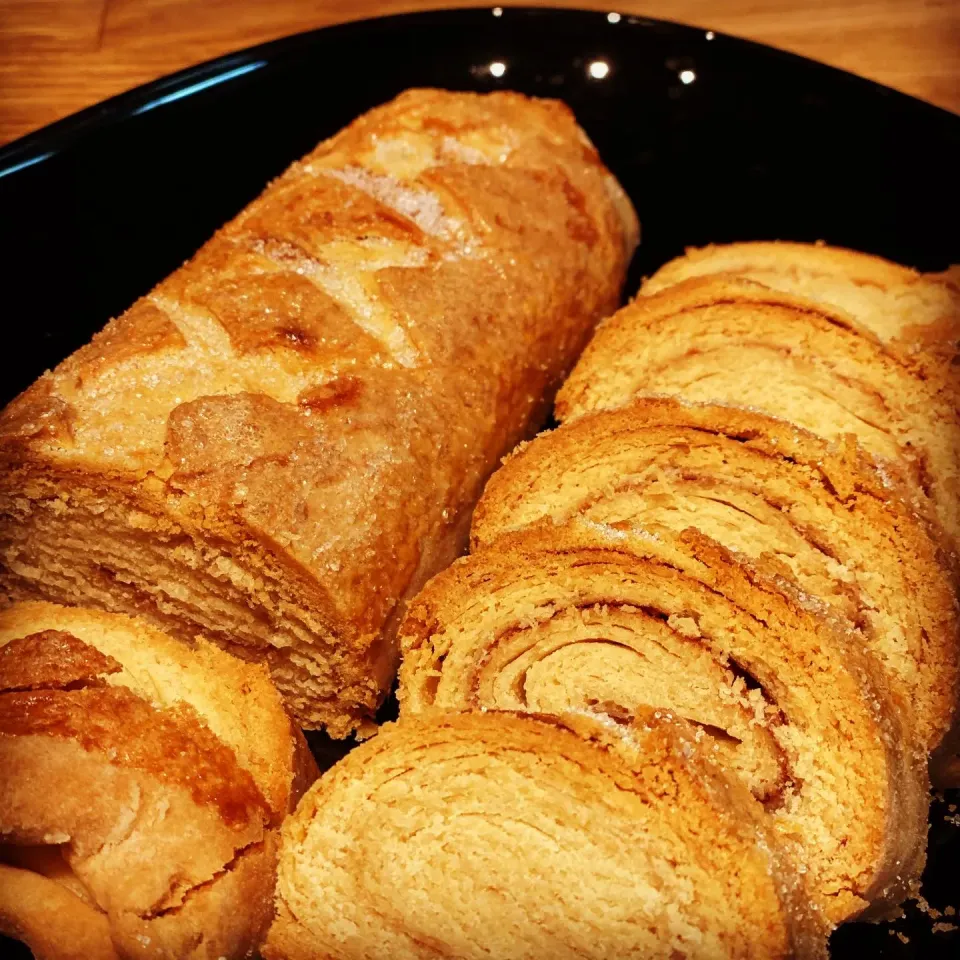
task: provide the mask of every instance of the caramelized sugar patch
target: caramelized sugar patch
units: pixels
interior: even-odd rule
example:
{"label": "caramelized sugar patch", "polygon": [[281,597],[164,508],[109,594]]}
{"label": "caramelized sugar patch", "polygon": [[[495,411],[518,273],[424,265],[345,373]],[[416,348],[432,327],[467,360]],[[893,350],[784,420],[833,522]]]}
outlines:
{"label": "caramelized sugar patch", "polygon": [[355,185],[334,176],[308,176],[296,181],[287,188],[262,198],[230,232],[264,240],[270,238],[294,244],[311,256],[322,255],[324,245],[333,242],[372,237],[418,245],[426,242],[426,236],[416,222]]}
{"label": "caramelized sugar patch", "polygon": [[345,375],[302,392],[298,398],[299,405],[316,412],[324,412],[337,407],[350,405],[360,397],[364,385],[361,379],[353,376]]}
{"label": "caramelized sugar patch", "polygon": [[25,440],[41,438],[69,443],[73,438],[73,426],[76,414],[74,408],[64,400],[54,394],[48,378],[42,378],[7,406],[0,414],[0,434]]}
{"label": "caramelized sugar patch", "polygon": [[[190,302],[212,314],[227,332],[235,349],[242,354],[287,348],[321,361],[324,356],[335,357],[342,351],[356,351],[359,356],[373,352],[378,345],[358,327],[345,309],[308,278],[297,273],[297,265],[291,262],[290,268],[272,273],[237,272],[234,277],[221,279],[203,289],[199,285],[190,291]],[[276,251],[272,251],[272,259],[279,263]]]}
{"label": "caramelized sugar patch", "polygon": [[122,671],[122,667],[116,660],[67,632],[56,630],[47,630],[12,640],[0,648],[0,692],[64,688],[74,684],[97,681],[98,677]]}
{"label": "caramelized sugar patch", "polygon": [[183,334],[166,313],[154,304],[146,300],[140,300],[119,317],[113,320],[87,344],[80,348],[68,362],[70,366],[82,371],[85,376],[93,377],[110,370],[119,364],[164,351],[177,351],[185,348],[187,344]]}
{"label": "caramelized sugar patch", "polygon": [[143,770],[161,782],[187,789],[196,804],[215,806],[227,826],[240,827],[255,819],[270,820],[267,805],[250,774],[238,766],[235,754],[208,729],[193,710],[185,705],[161,711],[123,687],[93,687],[75,690],[15,692],[0,696],[0,736],[44,736],[75,740],[86,750],[104,753],[112,765]]}

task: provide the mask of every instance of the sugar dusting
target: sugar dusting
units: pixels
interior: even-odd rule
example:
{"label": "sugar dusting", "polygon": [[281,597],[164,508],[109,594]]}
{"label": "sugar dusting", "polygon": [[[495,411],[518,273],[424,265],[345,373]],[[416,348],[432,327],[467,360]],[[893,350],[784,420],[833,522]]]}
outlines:
{"label": "sugar dusting", "polygon": [[455,235],[460,224],[456,219],[447,216],[439,199],[436,194],[405,184],[395,177],[375,174],[358,167],[349,166],[341,169],[324,169],[319,172],[361,190],[400,213],[415,223],[428,235],[448,239]]}

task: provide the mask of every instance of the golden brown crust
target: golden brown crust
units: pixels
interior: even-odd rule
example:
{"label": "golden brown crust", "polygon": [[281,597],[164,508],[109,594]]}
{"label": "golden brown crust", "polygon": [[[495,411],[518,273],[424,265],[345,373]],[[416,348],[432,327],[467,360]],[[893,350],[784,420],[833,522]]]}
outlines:
{"label": "golden brown crust", "polygon": [[15,446],[19,443],[26,447],[29,440],[48,439],[66,446],[72,442],[72,428],[74,412],[68,403],[54,395],[51,378],[45,373],[32,387],[0,412],[0,426],[6,443]]}
{"label": "golden brown crust", "polygon": [[[78,382],[85,376],[95,378],[109,373],[110,367],[169,351],[174,353],[187,347],[187,341],[175,323],[160,309],[147,301],[138,301],[127,311],[94,336],[90,343],[80,348],[72,359]],[[82,381],[76,387],[82,387]]]}
{"label": "golden brown crust", "polygon": [[[236,858],[238,852],[263,840],[267,828],[261,819],[227,826],[214,806],[197,806],[188,789],[162,782],[144,771],[117,766],[107,754],[86,750],[74,740],[39,736],[5,736],[0,739],[0,760],[6,785],[0,800],[0,831],[5,841],[21,845],[65,844],[64,857],[99,908],[112,917],[128,911],[147,919],[177,909],[191,890],[211,880]],[[77,791],[78,782],[97,794],[93,804],[89,793]],[[239,916],[236,920],[241,926],[247,921]]]}
{"label": "golden brown crust", "polygon": [[[255,957],[274,913],[269,893],[274,885],[278,839],[272,832],[261,842],[243,850],[224,872],[190,890],[180,905],[145,917],[129,910],[109,916],[97,907],[86,891],[76,892],[79,882],[61,857],[57,867],[54,860],[19,869],[16,864],[23,859],[37,861],[37,856],[19,857],[17,848],[7,848],[15,864],[6,864],[0,850],[0,931],[25,941],[39,960],[181,960],[212,960],[219,957],[240,958]],[[233,918],[239,907],[245,913],[245,922],[239,925]]]}
{"label": "golden brown crust", "polygon": [[773,560],[809,594],[818,597],[862,629],[863,641],[882,659],[889,675],[916,710],[919,735],[933,750],[951,725],[956,710],[960,633],[955,584],[947,558],[939,548],[935,526],[915,512],[916,499],[881,475],[854,445],[835,446],[790,424],[750,411],[714,405],[684,404],[669,398],[643,399],[621,409],[584,416],[519,448],[490,480],[474,515],[472,538],[476,547],[549,516],[558,523],[577,515],[619,527],[680,530],[691,525],[748,556]]}
{"label": "golden brown crust", "polygon": [[117,661],[84,643],[67,632],[56,630],[44,630],[14,640],[0,647],[0,693],[37,690],[50,687],[65,688],[72,684],[94,681],[105,675],[119,672],[123,669]]}
{"label": "golden brown crust", "polygon": [[[298,720],[343,736],[372,717],[396,669],[393,630],[404,600],[460,550],[468,513],[498,458],[545,416],[553,392],[598,318],[614,308],[637,230],[631,208],[564,106],[508,93],[481,95],[411,91],[367,115],[296,163],[188,263],[10,406],[0,422],[0,543],[6,588],[14,597],[36,596],[142,614],[185,641],[200,632],[252,659],[264,660]],[[66,558],[64,543],[86,542]]]}
{"label": "golden brown crust", "polygon": [[678,954],[732,957],[824,956],[824,933],[797,897],[796,873],[782,863],[779,845],[755,801],[701,757],[686,727],[650,710],[641,713],[628,741],[584,717],[537,717],[500,713],[433,712],[385,726],[375,739],[352,752],[313,787],[284,828],[276,918],[263,952],[273,960],[440,957],[674,957]]}
{"label": "golden brown crust", "polygon": [[[651,535],[575,520],[560,528],[547,522],[516,534],[506,534],[434,578],[412,605],[400,633],[404,653],[400,692],[402,715],[432,706],[542,710],[579,709],[616,719],[630,716],[636,703],[657,703],[699,723],[720,755],[750,781],[757,796],[765,797],[781,835],[798,843],[798,858],[809,870],[814,901],[834,923],[862,911],[872,900],[897,902],[922,866],[926,821],[925,753],[915,739],[908,713],[893,699],[880,669],[822,604],[802,595],[765,563],[739,560],[696,531]],[[766,735],[777,745],[786,761],[782,774],[766,772]],[[865,817],[859,797],[872,796],[874,816]],[[739,723],[734,706],[749,707],[749,722]]]}
{"label": "golden brown crust", "polygon": [[[317,771],[261,666],[239,662],[206,643],[192,649],[130,618],[40,602],[12,606],[0,614],[0,672],[14,689],[0,694],[0,840],[0,861],[40,875],[68,893],[78,924],[86,923],[85,938],[128,957],[244,957],[252,955],[270,919],[275,870],[276,827]],[[54,960],[71,956],[71,943],[52,933],[43,947]],[[30,904],[22,916],[11,910],[7,925],[35,938]]]}
{"label": "golden brown crust", "polygon": [[[279,839],[276,831],[270,831],[261,843],[245,848],[213,879],[191,890],[177,908],[146,918],[128,911],[117,917],[114,936],[126,945],[127,955],[137,959],[181,960],[185,955],[198,960],[213,960],[217,958],[256,958],[273,916],[271,895],[275,885]],[[236,923],[237,911],[243,913],[243,923]]]}
{"label": "golden brown crust", "polygon": [[710,244],[702,248],[687,248],[684,253],[661,267],[645,282],[643,292],[651,294],[691,277],[727,273],[750,278],[752,273],[762,271],[790,276],[805,272],[813,276],[844,278],[855,284],[885,289],[914,280],[920,275],[916,270],[867,253],[827,245],[777,241],[759,241],[725,244]]}
{"label": "golden brown crust", "polygon": [[[120,664],[122,671],[109,674],[108,682],[124,687],[155,705],[199,715],[210,731],[233,751],[241,767],[250,773],[270,807],[272,820],[277,822],[295,806],[298,796],[294,781],[311,781],[318,774],[300,732],[285,714],[280,697],[261,666],[237,660],[203,640],[189,648],[143,622],[125,616],[31,601],[0,611],[0,659],[7,646],[37,632],[66,632],[85,647],[84,659],[101,657]],[[20,666],[19,670],[38,670],[37,663]]]}
{"label": "golden brown crust", "polygon": [[35,690],[0,695],[0,737],[40,736],[75,740],[87,751],[97,751],[111,758],[111,762],[126,768],[142,770],[163,783],[186,787],[196,805],[210,804],[216,807],[221,820],[232,828],[268,816],[265,803],[250,774],[238,768],[235,756],[187,709],[158,711],[139,697],[120,687],[73,690]]}
{"label": "golden brown crust", "polygon": [[783,242],[746,242],[686,249],[685,254],[664,265],[643,284],[642,293],[648,296],[691,277],[724,274],[759,281],[769,286],[826,303],[851,315],[885,341],[928,348],[951,348],[955,352],[960,323],[960,289],[954,268],[939,274],[922,274],[914,269],[869,254],[826,245]]}
{"label": "golden brown crust", "polygon": [[946,402],[960,411],[960,379],[956,374],[960,341],[960,283],[956,266],[938,274],[925,274],[871,255],[820,244],[752,242],[710,246],[700,249],[688,249],[684,255],[668,263],[644,283],[640,294],[651,295],[692,277],[725,276],[757,281],[775,289],[814,300],[848,316],[881,339],[902,364],[933,384]]}

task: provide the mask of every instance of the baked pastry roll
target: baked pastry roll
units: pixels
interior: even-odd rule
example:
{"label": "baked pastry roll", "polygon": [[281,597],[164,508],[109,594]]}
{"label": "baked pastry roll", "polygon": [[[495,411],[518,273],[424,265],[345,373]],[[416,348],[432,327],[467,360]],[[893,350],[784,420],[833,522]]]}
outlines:
{"label": "baked pastry roll", "polygon": [[739,786],[702,757],[685,728],[660,712],[640,710],[628,741],[583,717],[550,718],[498,713],[437,712],[384,726],[378,736],[351,753],[316,784],[284,826],[277,894],[277,915],[263,952],[269,960],[358,960],[450,957],[519,960],[610,958],[772,958],[825,956],[823,930],[811,916],[795,871],[786,862],[758,804]]}
{"label": "baked pastry roll", "polygon": [[369,725],[396,672],[395,629],[405,599],[462,550],[474,504],[498,459],[545,417],[553,394],[599,318],[615,308],[638,229],[630,204],[565,106],[509,93],[476,94],[413,90],[364,116],[295,164],[186,264],[15,401],[0,418],[0,585],[13,598],[36,597],[141,615],[182,641],[201,634],[247,659],[264,661],[299,724],[343,736]]}
{"label": "baked pastry roll", "polygon": [[700,737],[717,759],[737,773],[771,813],[776,830],[806,871],[813,902],[833,924],[853,917],[870,905],[897,903],[919,873],[924,859],[927,798],[925,753],[908,724],[909,715],[890,693],[878,664],[819,601],[792,589],[781,576],[740,560],[698,532],[630,533],[576,518],[563,528],[547,523],[497,540],[433,578],[410,607],[400,632],[403,651],[399,694],[402,717],[432,707],[509,709],[553,713],[579,709],[622,724],[633,719],[638,704],[656,704],[700,726]]}
{"label": "baked pastry roll", "polygon": [[852,319],[825,306],[740,279],[710,277],[689,279],[649,297],[640,297],[612,317],[595,336],[557,397],[557,418],[565,421],[595,410],[620,407],[637,396],[666,395],[697,402],[716,402],[750,408],[781,417],[830,440],[852,434],[864,449],[902,473],[922,495],[929,495],[954,546],[960,541],[960,425],[952,399],[937,384],[901,362],[898,356]]}
{"label": "baked pastry roll", "polygon": [[618,527],[677,532],[692,527],[744,555],[777,564],[807,594],[820,599],[857,627],[859,639],[879,658],[902,697],[913,705],[920,740],[933,751],[952,725],[956,711],[960,670],[960,623],[954,577],[935,528],[915,510],[906,492],[895,487],[851,444],[837,447],[788,423],[750,411],[715,405],[695,405],[662,398],[642,399],[622,409],[583,416],[520,447],[490,479],[473,518],[472,537],[475,548],[491,543],[501,533],[517,530],[548,517],[558,524],[576,516]]}
{"label": "baked pastry roll", "polygon": [[41,960],[65,960],[72,957],[235,958],[253,956],[272,915],[278,827],[318,772],[301,733],[292,724],[263,667],[245,663],[203,642],[193,650],[148,626],[121,615],[26,602],[0,612],[0,930],[23,939]]}
{"label": "baked pastry roll", "polygon": [[921,346],[933,352],[955,353],[960,335],[960,276],[955,268],[940,274],[923,273],[869,254],[825,245],[787,242],[743,242],[686,249],[685,254],[667,263],[645,282],[640,293],[650,295],[689,278],[722,274],[733,275],[760,282],[769,287],[811,299],[844,311],[886,343]]}

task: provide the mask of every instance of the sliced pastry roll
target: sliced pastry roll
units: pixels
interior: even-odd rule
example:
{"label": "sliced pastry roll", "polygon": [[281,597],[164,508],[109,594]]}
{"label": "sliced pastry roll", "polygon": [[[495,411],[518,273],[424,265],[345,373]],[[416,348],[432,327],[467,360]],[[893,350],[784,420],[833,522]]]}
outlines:
{"label": "sliced pastry roll", "polygon": [[791,424],[750,411],[715,405],[690,405],[662,398],[639,400],[625,408],[582,417],[521,447],[492,478],[475,513],[472,534],[475,547],[548,517],[558,524],[576,516],[615,526],[677,531],[693,527],[733,550],[777,563],[806,593],[818,597],[859,628],[863,642],[879,657],[901,695],[914,706],[919,737],[933,751],[954,722],[960,666],[960,625],[953,573],[930,525],[853,445],[837,447]]}
{"label": "sliced pastry roll", "polygon": [[700,533],[633,534],[578,519],[564,528],[547,524],[501,538],[435,577],[411,606],[402,627],[401,717],[434,706],[451,708],[481,707],[554,713],[580,709],[619,723],[630,723],[639,704],[657,704],[696,724],[710,752],[741,777],[772,814],[779,835],[795,847],[797,860],[808,873],[813,901],[833,923],[861,913],[869,904],[897,902],[922,866],[926,821],[925,753],[888,688],[878,664],[819,601],[793,590],[785,579],[739,560]]}
{"label": "sliced pastry roll", "polygon": [[275,919],[263,953],[271,960],[365,960],[457,957],[466,960],[588,960],[592,958],[772,958],[824,956],[824,938],[759,806],[744,789],[703,758],[684,726],[648,709],[639,711],[627,739],[584,717],[549,718],[500,713],[433,712],[383,727],[377,737],[349,754],[311,789],[283,829]]}
{"label": "sliced pastry roll", "polygon": [[554,393],[599,319],[614,310],[639,230],[632,207],[565,105],[506,92],[482,94],[411,90],[366,114],[296,162],[186,263],[0,412],[0,592],[13,599],[43,599],[137,615],[188,644],[198,633],[245,659],[264,662],[296,720],[340,738],[375,730],[373,718],[391,687],[397,667],[396,627],[405,601],[463,550],[475,501],[500,458],[544,422]]}
{"label": "sliced pastry roll", "polygon": [[727,403],[780,416],[829,439],[852,434],[868,452],[899,468],[924,495],[929,495],[955,544],[960,536],[960,431],[954,403],[936,384],[909,367],[862,326],[827,307],[741,279],[711,277],[690,279],[652,296],[639,298],[602,325],[557,397],[557,418],[565,421],[595,410],[621,407],[637,396],[668,395],[691,401]]}
{"label": "sliced pastry roll", "polygon": [[667,263],[643,284],[642,294],[652,294],[693,277],[728,274],[758,281],[769,287],[808,298],[842,309],[885,342],[921,345],[934,351],[955,352],[960,334],[960,279],[955,268],[942,274],[926,274],[870,254],[825,245],[785,242],[745,242],[686,249],[685,254]]}
{"label": "sliced pastry roll", "polygon": [[0,612],[0,931],[22,938],[41,960],[65,960],[72,957],[235,958],[253,956],[272,915],[278,826],[317,773],[301,733],[293,727],[264,668],[240,661],[202,642],[192,650],[152,628],[124,616],[30,602]]}

